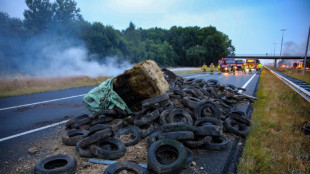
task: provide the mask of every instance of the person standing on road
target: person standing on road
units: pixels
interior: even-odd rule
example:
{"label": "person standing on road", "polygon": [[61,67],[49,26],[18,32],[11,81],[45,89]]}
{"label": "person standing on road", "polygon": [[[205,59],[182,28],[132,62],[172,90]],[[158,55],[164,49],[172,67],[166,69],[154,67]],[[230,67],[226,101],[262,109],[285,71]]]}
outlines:
{"label": "person standing on road", "polygon": [[233,74],[235,74],[237,68],[236,65],[233,65]]}
{"label": "person standing on road", "polygon": [[207,71],[207,65],[204,64],[206,63],[204,63],[201,69],[202,69],[203,73],[206,73]]}
{"label": "person standing on road", "polygon": [[242,65],[241,67],[242,73],[246,74],[245,68],[246,69],[245,65]]}
{"label": "person standing on road", "polygon": [[216,74],[221,74],[221,68],[220,64],[218,64],[217,69],[218,69],[218,73]]}
{"label": "person standing on road", "polygon": [[210,74],[213,74],[214,70],[214,65],[215,64],[211,63],[210,68]]}
{"label": "person standing on road", "polygon": [[251,65],[247,66],[249,67],[249,74],[252,74],[252,66]]}
{"label": "person standing on road", "polygon": [[260,62],[257,66],[257,73],[261,73],[262,65]]}

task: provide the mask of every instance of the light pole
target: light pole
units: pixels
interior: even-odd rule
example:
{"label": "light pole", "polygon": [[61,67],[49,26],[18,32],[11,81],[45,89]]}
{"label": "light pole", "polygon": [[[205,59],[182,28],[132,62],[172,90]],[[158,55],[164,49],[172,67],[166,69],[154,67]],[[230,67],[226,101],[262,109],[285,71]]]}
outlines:
{"label": "light pole", "polygon": [[279,59],[281,59],[282,53],[282,48],[283,40],[284,32],[288,29],[281,29],[282,33],[282,37],[281,44],[280,56]]}

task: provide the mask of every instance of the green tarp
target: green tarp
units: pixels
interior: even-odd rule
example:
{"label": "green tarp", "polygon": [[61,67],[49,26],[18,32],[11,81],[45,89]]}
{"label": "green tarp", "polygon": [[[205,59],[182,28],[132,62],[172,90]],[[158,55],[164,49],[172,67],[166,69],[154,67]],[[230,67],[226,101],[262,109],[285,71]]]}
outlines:
{"label": "green tarp", "polygon": [[88,92],[83,98],[83,103],[86,108],[93,114],[104,109],[112,109],[116,106],[121,109],[125,110],[129,113],[132,113],[125,102],[122,99],[113,89],[113,79],[115,78],[111,78],[106,80],[97,87]]}

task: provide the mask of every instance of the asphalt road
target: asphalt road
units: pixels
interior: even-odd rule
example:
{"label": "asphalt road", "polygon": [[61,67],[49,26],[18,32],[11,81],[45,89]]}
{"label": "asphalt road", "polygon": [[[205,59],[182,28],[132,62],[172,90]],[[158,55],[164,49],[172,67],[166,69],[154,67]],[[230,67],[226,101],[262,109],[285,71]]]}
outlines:
{"label": "asphalt road", "polygon": [[[19,162],[25,161],[34,158],[28,155],[28,149],[37,141],[42,142],[42,139],[49,139],[58,129],[49,125],[58,123],[68,119],[85,113],[89,113],[82,105],[82,96],[94,87],[85,87],[80,88],[63,90],[14,97],[0,98],[0,116],[1,120],[0,125],[0,173],[8,173],[14,171]],[[194,161],[196,161],[197,165],[203,167],[202,172],[213,173],[230,173],[236,170],[236,163],[245,140],[234,137],[230,138],[230,146],[227,150],[218,152],[206,151],[194,155]],[[235,75],[224,73],[217,75],[201,74],[203,73],[182,75],[183,77],[188,78],[192,77],[206,79],[215,79],[224,84],[228,83],[242,88],[246,83],[246,91],[243,93],[253,95],[260,76],[255,74],[242,74],[238,71]],[[246,106],[242,106],[238,108],[249,113],[252,107]],[[64,126],[61,123],[58,128]]]}

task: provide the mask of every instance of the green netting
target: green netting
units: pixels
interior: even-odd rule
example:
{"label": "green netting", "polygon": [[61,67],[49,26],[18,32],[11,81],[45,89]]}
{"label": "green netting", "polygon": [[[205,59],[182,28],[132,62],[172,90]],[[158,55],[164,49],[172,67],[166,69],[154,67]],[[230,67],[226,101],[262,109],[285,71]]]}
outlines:
{"label": "green netting", "polygon": [[116,106],[121,109],[125,110],[129,113],[132,113],[125,102],[122,99],[113,89],[113,79],[115,78],[111,78],[106,80],[97,87],[88,92],[83,98],[83,103],[86,108],[93,114],[104,109],[112,109]]}

